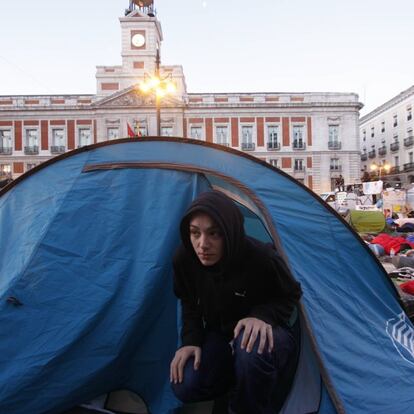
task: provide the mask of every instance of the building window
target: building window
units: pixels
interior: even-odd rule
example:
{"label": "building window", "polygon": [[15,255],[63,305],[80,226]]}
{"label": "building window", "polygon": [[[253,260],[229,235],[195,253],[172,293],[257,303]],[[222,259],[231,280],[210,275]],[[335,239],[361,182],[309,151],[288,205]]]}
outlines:
{"label": "building window", "polygon": [[0,154],[5,155],[11,155],[12,153],[12,133],[11,129],[2,129],[4,130],[0,130]]}
{"label": "building window", "polygon": [[267,149],[272,150],[280,149],[279,134],[279,126],[273,125],[269,125],[267,128]]}
{"label": "building window", "polygon": [[373,138],[375,135],[375,128],[373,127],[371,127],[371,137]]}
{"label": "building window", "polygon": [[190,136],[191,138],[201,140],[202,138],[202,127],[200,126],[191,126],[190,131]]}
{"label": "building window", "polygon": [[412,118],[412,109],[410,105],[408,108],[407,106],[407,121],[410,121]]}
{"label": "building window", "polygon": [[304,134],[304,127],[302,126],[293,126],[293,148],[300,149],[304,149],[305,147]]}
{"label": "building window", "polygon": [[173,135],[173,128],[170,126],[165,126],[161,127],[161,136],[165,136],[170,137]]}
{"label": "building window", "polygon": [[89,128],[79,128],[78,132],[79,142],[79,147],[81,147],[89,145],[92,143],[92,138],[91,129]]}
{"label": "building window", "polygon": [[407,137],[412,137],[413,136],[413,132],[412,128],[408,128],[410,129],[407,129]]}
{"label": "building window", "polygon": [[242,141],[241,145],[243,150],[254,150],[255,146],[253,140],[253,126],[242,126]]}
{"label": "building window", "polygon": [[278,168],[278,159],[276,159],[272,158],[274,159],[269,159],[269,164],[270,164],[274,167]]}
{"label": "building window", "polygon": [[25,132],[25,146],[24,150],[25,154],[30,155],[34,155],[39,153],[39,133],[38,129],[26,129]]}
{"label": "building window", "polygon": [[216,143],[226,146],[229,146],[228,127],[226,126],[216,126],[216,130],[215,128],[216,134]]}
{"label": "building window", "polygon": [[393,127],[397,127],[398,123],[398,117],[399,116],[395,115],[393,117]]}
{"label": "building window", "polygon": [[331,158],[330,163],[330,171],[341,171],[341,167],[340,160],[339,158]]}
{"label": "building window", "polygon": [[297,171],[304,171],[304,160],[302,159],[295,159],[294,162],[294,170]]}
{"label": "building window", "polygon": [[39,164],[33,163],[27,163],[26,166],[26,171],[28,171],[36,167]]}
{"label": "building window", "polygon": [[409,163],[413,163],[413,152],[409,152],[408,154],[409,158]]}
{"label": "building window", "polygon": [[107,134],[108,140],[112,140],[117,139],[120,137],[119,132],[119,128],[117,127],[109,127],[111,128],[107,128]]}
{"label": "building window", "polygon": [[363,141],[366,141],[366,130],[363,130]]}
{"label": "building window", "polygon": [[11,164],[0,164],[0,176],[4,177],[5,176],[10,177],[12,169],[11,168]]}
{"label": "building window", "polygon": [[65,152],[66,149],[65,144],[65,132],[63,128],[56,128],[52,129],[52,138],[51,153],[61,153]]}
{"label": "building window", "polygon": [[385,121],[382,121],[381,124],[381,132],[384,133],[385,131]]}
{"label": "building window", "polygon": [[394,159],[394,164],[397,168],[399,165],[399,156],[395,156]]}
{"label": "building window", "polygon": [[397,142],[398,142],[398,134],[395,134],[393,137],[394,141]]}
{"label": "building window", "polygon": [[329,135],[328,148],[331,149],[340,149],[339,134],[339,125],[329,125]]}

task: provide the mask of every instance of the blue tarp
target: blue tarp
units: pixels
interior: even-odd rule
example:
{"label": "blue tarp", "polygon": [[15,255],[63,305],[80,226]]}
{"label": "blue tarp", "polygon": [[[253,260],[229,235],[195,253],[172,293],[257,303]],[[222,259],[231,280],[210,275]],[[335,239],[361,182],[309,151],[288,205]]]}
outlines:
{"label": "blue tarp", "polygon": [[[320,412],[379,413],[411,412],[414,408],[414,337],[412,325],[404,316],[393,288],[376,259],[343,221],[319,201],[316,196],[286,175],[249,157],[217,147],[175,140],[121,140],[65,156],[25,177],[0,198],[0,414],[40,414],[57,413],[110,390],[127,388],[141,395],[155,414],[166,413],[177,405],[168,384],[169,364],[178,343],[178,306],[172,292],[171,255],[179,241],[178,220],[191,200],[211,186],[209,175],[236,188],[252,202],[256,203],[278,237],[277,244],[286,257],[294,275],[301,283],[304,291],[303,306],[308,322],[307,327],[314,337],[319,363],[325,376]],[[329,381],[331,385],[329,398],[326,386]],[[10,302],[12,296],[23,305]]]}

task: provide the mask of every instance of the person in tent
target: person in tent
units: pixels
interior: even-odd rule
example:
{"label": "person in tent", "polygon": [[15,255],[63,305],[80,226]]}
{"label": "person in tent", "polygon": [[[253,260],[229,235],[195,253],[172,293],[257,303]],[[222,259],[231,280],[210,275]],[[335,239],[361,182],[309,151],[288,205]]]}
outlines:
{"label": "person in tent", "polygon": [[200,195],[190,206],[181,221],[180,228],[182,242],[173,259],[174,275],[174,292],[181,301],[182,311],[182,345],[176,352],[170,367],[170,378],[175,395],[183,402],[195,402],[216,399],[228,393],[229,397],[229,412],[239,414],[268,414],[276,412],[275,408],[285,396],[294,374],[298,352],[297,325],[293,323],[296,312],[296,306],[302,294],[300,284],[294,280],[287,266],[273,247],[245,235],[243,215],[232,200],[218,191],[210,191]]}

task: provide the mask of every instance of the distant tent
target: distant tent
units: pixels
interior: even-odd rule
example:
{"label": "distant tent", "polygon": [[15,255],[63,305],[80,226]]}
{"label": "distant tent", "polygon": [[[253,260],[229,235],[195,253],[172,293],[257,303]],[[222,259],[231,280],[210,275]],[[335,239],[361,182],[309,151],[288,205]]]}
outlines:
{"label": "distant tent", "polygon": [[349,223],[357,232],[362,233],[377,233],[382,232],[385,228],[386,224],[385,217],[382,211],[375,211],[351,210],[347,217]]}
{"label": "distant tent", "polygon": [[414,406],[414,332],[399,303],[395,289],[375,257],[345,222],[316,195],[284,173],[257,159],[230,149],[197,141],[168,138],[150,138],[137,140],[118,140],[82,148],[49,161],[27,173],[0,192],[0,414],[46,414],[59,413],[110,390],[129,389],[142,397],[153,414],[164,414],[178,405],[170,390],[168,371],[170,361],[178,344],[179,308],[172,292],[171,256],[179,241],[178,222],[189,203],[201,192],[213,188],[223,191],[241,204],[246,218],[248,231],[266,239],[271,238],[302,285],[304,293],[301,312],[302,350],[294,386],[282,411],[287,414],[322,413],[410,413]]}

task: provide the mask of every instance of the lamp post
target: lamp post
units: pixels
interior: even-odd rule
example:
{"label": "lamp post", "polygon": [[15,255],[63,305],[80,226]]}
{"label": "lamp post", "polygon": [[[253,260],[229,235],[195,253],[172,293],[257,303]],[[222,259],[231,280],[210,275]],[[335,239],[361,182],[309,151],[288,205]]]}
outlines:
{"label": "lamp post", "polygon": [[173,93],[176,91],[176,87],[172,79],[171,73],[163,77],[160,76],[160,53],[157,47],[156,56],[156,62],[155,73],[153,77],[144,73],[144,80],[139,86],[140,90],[145,93],[155,92],[156,102],[156,114],[157,136],[160,136],[161,124],[161,99],[165,96]]}
{"label": "lamp post", "polygon": [[381,179],[381,174],[384,169],[387,174],[389,172],[391,167],[390,164],[386,163],[382,164],[379,165],[375,163],[371,164],[370,169],[374,172],[378,170],[378,178]]}

